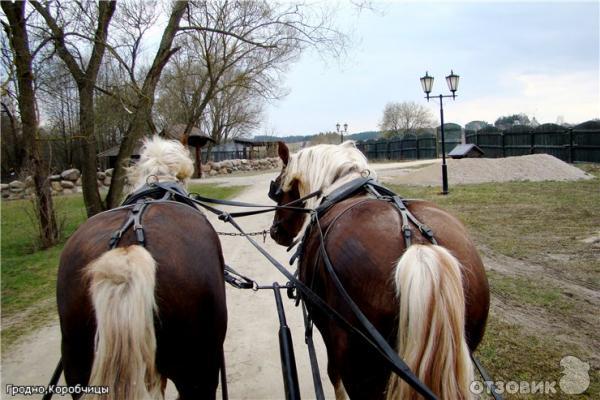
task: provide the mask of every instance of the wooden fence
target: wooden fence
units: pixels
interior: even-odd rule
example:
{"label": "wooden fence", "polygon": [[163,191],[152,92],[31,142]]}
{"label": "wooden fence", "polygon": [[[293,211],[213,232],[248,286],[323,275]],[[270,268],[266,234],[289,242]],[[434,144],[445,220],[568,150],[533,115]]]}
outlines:
{"label": "wooden fence", "polygon": [[493,158],[543,153],[551,155],[567,162],[600,162],[600,121],[589,121],[572,128],[567,128],[553,124],[545,124],[535,128],[523,126],[517,126],[505,131],[501,131],[493,127],[488,127],[478,131],[465,131],[466,142],[476,144],[484,151],[484,157]]}
{"label": "wooden fence", "polygon": [[436,136],[431,134],[429,135],[421,135],[407,134],[402,138],[382,139],[376,140],[360,141],[356,143],[357,148],[362,151],[369,160],[398,160],[425,159],[436,158]]}
{"label": "wooden fence", "polygon": [[[515,126],[508,130],[500,130],[494,127],[487,127],[477,131],[465,130],[465,136],[466,143],[473,143],[479,146],[484,152],[484,157],[493,158],[543,153],[552,155],[566,162],[591,162],[600,163],[600,121],[588,121],[572,128],[568,128],[553,124],[544,124],[535,128],[524,126]],[[384,139],[356,142],[357,147],[364,153],[369,160],[403,160],[437,158],[441,153],[441,140],[436,140],[436,135],[432,134],[420,135],[408,134],[402,138]],[[461,143],[461,132],[458,125],[448,124],[445,127],[445,145],[446,153],[450,152],[456,145]]]}

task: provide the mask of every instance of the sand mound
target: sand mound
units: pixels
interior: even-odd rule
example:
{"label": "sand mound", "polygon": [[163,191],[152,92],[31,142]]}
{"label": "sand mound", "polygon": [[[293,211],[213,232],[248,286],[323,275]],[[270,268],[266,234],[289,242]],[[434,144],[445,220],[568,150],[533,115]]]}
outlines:
{"label": "sand mound", "polygon": [[[490,182],[525,181],[564,181],[584,179],[591,179],[593,176],[550,155],[544,154],[536,154],[523,156],[500,158],[481,158],[447,159],[449,184],[468,184]],[[440,185],[441,179],[441,167],[438,163],[388,179],[382,176],[383,180],[397,184],[408,184],[428,186]]]}

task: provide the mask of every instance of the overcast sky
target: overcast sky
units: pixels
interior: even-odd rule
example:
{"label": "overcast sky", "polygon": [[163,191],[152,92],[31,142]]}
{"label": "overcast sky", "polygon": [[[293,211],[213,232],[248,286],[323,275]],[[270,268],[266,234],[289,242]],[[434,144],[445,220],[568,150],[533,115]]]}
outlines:
{"label": "overcast sky", "polygon": [[556,122],[559,117],[570,123],[576,123],[600,117],[599,40],[600,1],[584,2],[517,2],[513,1],[491,2],[389,2],[375,3],[376,12],[364,11],[359,14],[347,3],[343,3],[338,14],[339,25],[353,38],[348,53],[342,60],[324,60],[313,52],[307,52],[289,69],[284,82],[290,93],[287,97],[266,107],[265,122],[259,133],[274,133],[280,136],[318,133],[335,129],[335,123],[348,123],[350,133],[377,129],[385,104],[389,102],[415,101],[428,106],[439,121],[439,105],[424,99],[419,80],[426,70],[435,78],[433,94],[449,93],[444,77],[452,70],[461,76],[457,99],[444,101],[445,120],[463,125],[472,120],[483,120],[493,123],[498,116],[523,112],[541,122]]}

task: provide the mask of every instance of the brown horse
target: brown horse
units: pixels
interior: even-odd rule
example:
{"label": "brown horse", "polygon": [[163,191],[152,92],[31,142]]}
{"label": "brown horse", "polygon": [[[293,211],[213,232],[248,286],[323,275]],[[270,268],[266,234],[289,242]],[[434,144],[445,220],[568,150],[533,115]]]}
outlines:
{"label": "brown horse", "polygon": [[[406,201],[408,209],[420,222],[431,227],[438,245],[434,245],[411,223],[412,245],[405,249],[400,211],[391,202],[377,199],[362,191],[335,204],[320,217],[320,226],[324,236],[326,251],[336,273],[350,297],[417,376],[441,399],[448,400],[472,398],[469,387],[473,379],[473,368],[469,353],[476,349],[483,336],[489,308],[489,287],[482,262],[464,227],[456,218],[428,201]],[[417,399],[418,394],[389,370],[372,348],[314,308],[311,315],[323,337],[328,352],[328,372],[338,399],[345,398],[346,393],[353,399]],[[321,145],[307,148],[292,156],[284,143],[279,143],[279,153],[284,165],[282,172],[273,183],[269,196],[281,205],[291,202],[318,190],[325,196],[345,184],[369,173],[366,159],[351,141],[338,145]],[[279,208],[275,215],[271,232],[272,238],[281,245],[290,245],[301,232],[308,229],[303,241],[298,266],[300,279],[352,323],[357,325],[357,320],[335,286],[324,265],[317,228],[307,223],[305,214]],[[312,198],[305,206],[311,208],[318,204],[319,198]]]}
{"label": "brown horse", "polygon": [[[145,239],[145,247],[139,243],[133,229],[127,229],[114,249],[108,250],[110,238],[130,217],[131,206],[111,210],[92,217],[81,226],[68,241],[61,255],[57,287],[57,296],[62,336],[62,358],[67,385],[109,386],[108,399],[163,399],[167,377],[173,381],[182,399],[215,399],[227,321],[223,274],[224,262],[218,237],[205,216],[191,206],[171,201],[158,201],[147,204],[141,220]],[[162,181],[186,181],[194,170],[188,151],[179,143],[155,138],[146,142],[139,163],[130,170],[129,178],[134,190],[144,185],[148,177]]]}

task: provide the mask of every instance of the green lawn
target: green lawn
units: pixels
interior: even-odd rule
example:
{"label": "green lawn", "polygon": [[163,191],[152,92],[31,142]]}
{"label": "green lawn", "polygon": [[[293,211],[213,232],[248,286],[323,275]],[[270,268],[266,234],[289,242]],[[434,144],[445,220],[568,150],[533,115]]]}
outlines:
{"label": "green lawn", "polygon": [[[60,254],[65,241],[86,218],[83,202],[81,195],[53,197],[58,219],[64,226],[63,239],[58,245],[46,250],[36,250],[34,224],[30,216],[32,212],[32,204],[29,200],[2,201],[0,210],[1,230],[0,250],[2,259],[1,278],[2,325],[1,338],[4,351],[22,334],[42,325],[55,315],[55,295],[56,271]],[[190,191],[197,192],[205,196],[222,199],[237,196],[244,187],[225,187],[203,184],[197,184],[190,187]]]}

